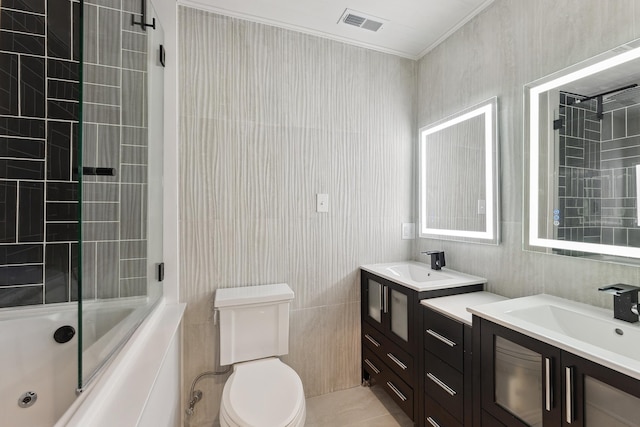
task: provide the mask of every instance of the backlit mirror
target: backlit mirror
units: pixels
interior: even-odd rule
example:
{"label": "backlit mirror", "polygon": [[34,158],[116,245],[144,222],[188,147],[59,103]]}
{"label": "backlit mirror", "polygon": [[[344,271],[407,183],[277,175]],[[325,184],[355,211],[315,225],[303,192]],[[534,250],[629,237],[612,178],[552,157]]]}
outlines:
{"label": "backlit mirror", "polygon": [[499,240],[499,221],[497,172],[498,164],[497,119],[497,98],[494,97],[420,129],[419,180],[419,219],[419,237],[497,244]]}
{"label": "backlit mirror", "polygon": [[640,189],[640,42],[636,40],[569,68],[531,83],[525,86],[525,148],[529,155],[524,164],[528,174],[528,194],[525,205],[525,234],[530,246],[542,248],[553,253],[605,260],[620,261],[617,257],[640,258],[640,238],[638,193]]}

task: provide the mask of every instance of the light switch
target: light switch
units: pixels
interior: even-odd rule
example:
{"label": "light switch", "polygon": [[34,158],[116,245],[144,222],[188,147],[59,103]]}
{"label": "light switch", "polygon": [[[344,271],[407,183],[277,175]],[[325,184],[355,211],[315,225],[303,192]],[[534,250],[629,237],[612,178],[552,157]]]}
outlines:
{"label": "light switch", "polygon": [[402,239],[406,240],[409,239],[414,239],[415,237],[415,223],[402,223]]}
{"label": "light switch", "polygon": [[329,212],[329,201],[328,194],[322,194],[318,193],[316,196],[316,211],[319,212],[324,213]]}
{"label": "light switch", "polygon": [[477,214],[481,215],[486,214],[486,201],[484,200],[478,200],[477,213]]}

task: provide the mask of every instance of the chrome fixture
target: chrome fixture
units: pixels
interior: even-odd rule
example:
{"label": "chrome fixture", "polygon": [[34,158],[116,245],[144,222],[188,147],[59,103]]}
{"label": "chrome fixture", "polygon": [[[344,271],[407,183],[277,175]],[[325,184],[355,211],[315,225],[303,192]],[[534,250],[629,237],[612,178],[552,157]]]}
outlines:
{"label": "chrome fixture", "polygon": [[200,379],[204,377],[222,375],[230,372],[231,368],[230,366],[223,371],[218,372],[216,371],[210,371],[204,372],[197,376],[192,382],[189,394],[190,398],[189,405],[185,412],[187,416],[193,415],[195,405],[201,400],[203,396],[203,392],[200,390],[194,390],[195,386]]}
{"label": "chrome fixture", "polygon": [[36,393],[32,391],[27,391],[20,396],[18,400],[18,406],[22,408],[27,408],[31,406],[36,402],[37,398],[37,393]]}
{"label": "chrome fixture", "polygon": [[598,288],[598,290],[614,295],[614,318],[628,322],[635,323],[639,321],[638,301],[638,292],[640,291],[640,287],[624,284],[615,284]]}

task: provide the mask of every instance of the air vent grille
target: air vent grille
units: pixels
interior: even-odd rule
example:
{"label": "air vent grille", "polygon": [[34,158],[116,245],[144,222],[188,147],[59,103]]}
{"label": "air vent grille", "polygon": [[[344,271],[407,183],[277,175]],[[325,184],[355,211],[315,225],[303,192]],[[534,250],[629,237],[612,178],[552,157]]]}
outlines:
{"label": "air vent grille", "polygon": [[348,15],[344,18],[343,22],[347,24],[352,25],[359,27],[364,23],[367,21],[366,18],[359,16],[351,14],[346,14]]}
{"label": "air vent grille", "polygon": [[338,22],[376,32],[382,28],[387,21],[379,18],[373,17],[363,13],[347,9],[346,8],[344,12],[338,21]]}
{"label": "air vent grille", "polygon": [[362,28],[376,32],[377,31],[381,28],[383,24],[380,22],[375,21],[371,20],[367,20],[362,24],[361,28]]}

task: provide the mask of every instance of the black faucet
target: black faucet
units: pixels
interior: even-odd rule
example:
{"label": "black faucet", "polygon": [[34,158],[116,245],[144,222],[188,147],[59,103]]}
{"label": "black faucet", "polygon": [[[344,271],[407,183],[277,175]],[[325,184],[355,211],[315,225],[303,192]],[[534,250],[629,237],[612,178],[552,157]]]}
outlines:
{"label": "black faucet", "polygon": [[638,299],[638,292],[640,291],[640,287],[624,284],[614,284],[598,288],[599,291],[607,292],[614,295],[614,318],[632,323],[635,323],[639,321]]}
{"label": "black faucet", "polygon": [[445,255],[444,251],[426,251],[420,253],[428,255],[430,256],[431,264],[431,269],[435,270],[439,270],[446,265],[445,260]]}

